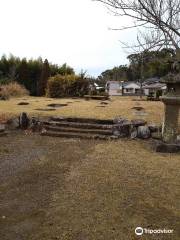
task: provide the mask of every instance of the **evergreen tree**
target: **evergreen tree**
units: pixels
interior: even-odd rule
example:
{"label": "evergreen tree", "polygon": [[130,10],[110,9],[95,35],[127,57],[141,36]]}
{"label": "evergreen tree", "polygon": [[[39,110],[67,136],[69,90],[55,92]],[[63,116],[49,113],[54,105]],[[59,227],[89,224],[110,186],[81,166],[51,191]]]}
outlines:
{"label": "evergreen tree", "polygon": [[3,55],[0,59],[0,84],[6,84],[11,81],[16,81],[21,84],[25,86],[30,92],[30,94],[34,96],[41,95],[45,94],[46,82],[48,77],[51,76],[55,76],[56,74],[60,74],[64,76],[70,74],[74,74],[74,69],[69,66],[66,64],[64,64],[60,66],[56,64],[48,63],[47,59],[43,64],[42,58],[40,57],[37,59],[32,59],[28,60],[25,58],[21,59],[10,54],[9,56]]}
{"label": "evergreen tree", "polygon": [[27,89],[28,85],[29,74],[27,61],[24,57],[21,62],[18,69],[18,82],[26,86]]}
{"label": "evergreen tree", "polygon": [[50,76],[50,69],[49,64],[47,59],[46,58],[43,64],[41,74],[40,79],[38,83],[38,95],[41,96],[45,95],[47,84],[48,79]]}

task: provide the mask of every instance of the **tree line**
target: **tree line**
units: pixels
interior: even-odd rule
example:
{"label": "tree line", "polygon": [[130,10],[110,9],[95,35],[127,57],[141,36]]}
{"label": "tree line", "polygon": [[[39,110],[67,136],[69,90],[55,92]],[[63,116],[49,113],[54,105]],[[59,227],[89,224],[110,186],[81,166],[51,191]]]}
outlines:
{"label": "tree line", "polygon": [[168,74],[171,70],[171,63],[176,54],[176,50],[168,48],[165,48],[159,51],[144,51],[136,54],[132,54],[127,57],[129,61],[129,65],[121,65],[112,69],[109,69],[101,73],[101,74],[97,79],[88,77],[86,76],[86,72],[82,72],[78,75],[76,75],[74,69],[66,64],[60,65],[49,63],[46,58],[43,62],[42,58],[28,60],[25,58],[21,59],[12,55],[8,57],[2,56],[0,60],[0,84],[6,84],[13,81],[22,85],[34,96],[43,96],[47,93],[51,96],[55,97],[62,96],[81,96],[88,93],[88,87],[95,82],[104,87],[107,81],[143,81],[146,79],[155,77],[160,78]]}
{"label": "tree line", "polygon": [[165,48],[159,51],[144,51],[140,53],[134,54],[129,55],[127,58],[129,61],[129,65],[121,65],[112,69],[105,70],[98,78],[99,82],[104,83],[104,84],[108,81],[139,81],[143,80],[143,81],[148,78],[153,78],[155,77],[160,78],[168,74],[171,70],[172,60],[175,56],[177,52],[173,49],[169,49]]}
{"label": "tree line", "polygon": [[36,96],[41,96],[45,94],[46,87],[49,76],[50,77],[54,76],[58,74],[63,75],[61,76],[75,74],[74,69],[66,64],[66,63],[60,66],[56,64],[49,63],[47,59],[46,58],[43,62],[42,58],[34,59],[27,60],[26,58],[21,59],[12,55],[11,54],[8,58],[6,55],[3,55],[0,60],[0,84],[7,84],[10,82],[14,81],[20,83],[18,84],[24,85],[27,90],[29,90],[30,94]]}

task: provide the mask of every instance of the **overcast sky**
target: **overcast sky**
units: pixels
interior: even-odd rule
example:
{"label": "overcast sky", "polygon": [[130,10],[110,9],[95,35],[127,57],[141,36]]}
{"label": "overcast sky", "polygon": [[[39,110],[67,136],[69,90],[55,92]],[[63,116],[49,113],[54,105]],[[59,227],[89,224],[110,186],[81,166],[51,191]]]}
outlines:
{"label": "overcast sky", "polygon": [[127,63],[126,57],[127,55],[121,47],[119,40],[124,41],[132,41],[136,34],[131,31],[112,31],[108,28],[126,25],[129,19],[116,17],[112,16],[104,6],[96,2],[89,0],[0,0],[0,29],[1,33],[0,42],[0,55],[12,53],[16,56],[31,58],[36,58],[40,56],[47,59],[53,63],[62,64],[65,62],[74,67],[77,73],[82,69],[87,70],[89,75],[95,76],[99,75],[102,71],[112,67]]}

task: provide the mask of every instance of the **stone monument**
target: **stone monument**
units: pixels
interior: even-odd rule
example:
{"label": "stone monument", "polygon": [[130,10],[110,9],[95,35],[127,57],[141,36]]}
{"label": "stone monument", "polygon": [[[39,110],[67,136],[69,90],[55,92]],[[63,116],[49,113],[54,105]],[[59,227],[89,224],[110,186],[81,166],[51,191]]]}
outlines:
{"label": "stone monument", "polygon": [[164,143],[169,144],[178,144],[178,135],[180,135],[179,116],[180,118],[180,61],[175,59],[172,63],[172,71],[167,76],[162,79],[161,80],[162,83],[166,83],[167,85],[167,91],[166,95],[162,96],[161,99],[165,106],[165,113],[163,126],[162,133],[162,139]]}

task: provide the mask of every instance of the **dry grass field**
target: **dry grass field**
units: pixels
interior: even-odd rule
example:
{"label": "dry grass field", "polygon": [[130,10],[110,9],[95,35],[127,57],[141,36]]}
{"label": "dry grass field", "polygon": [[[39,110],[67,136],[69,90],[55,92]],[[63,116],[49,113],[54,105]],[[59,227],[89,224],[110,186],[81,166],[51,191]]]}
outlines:
{"label": "dry grass field", "polygon": [[[163,105],[161,102],[139,101],[139,97],[113,97],[110,101],[106,101],[109,105],[102,105],[100,100],[95,100],[87,101],[81,98],[77,99],[67,98],[69,99],[57,99],[38,97],[26,97],[24,98],[13,98],[8,101],[0,101],[0,116],[6,116],[17,115],[24,111],[32,115],[39,116],[49,116],[55,115],[70,116],[74,116],[105,119],[109,118],[112,119],[118,116],[129,118],[127,119],[140,118],[145,119],[149,122],[160,123],[163,117]],[[53,111],[40,111],[35,109],[48,109],[47,105],[52,103],[63,104],[67,103],[68,106],[57,108]],[[134,110],[132,108],[136,106],[142,106],[145,110],[145,114],[140,115],[136,115]],[[28,102],[30,105],[17,105],[21,102]]]}
{"label": "dry grass field", "polygon": [[[31,135],[26,135],[22,132],[16,131],[1,139],[0,152],[0,190],[1,194],[0,203],[0,240],[52,240],[56,239],[65,240],[134,240],[139,239],[152,240],[180,240],[179,221],[179,202],[180,154],[162,154],[154,152],[151,147],[151,141],[134,140],[102,141],[42,137],[37,134]],[[25,99],[13,99],[9,101],[0,102],[0,110],[3,116],[15,115],[23,111],[40,116],[55,115],[78,116],[102,118],[113,118],[118,115],[129,119],[141,117],[152,123],[161,123],[163,106],[161,102],[132,101],[132,98],[113,98],[106,107],[101,107],[100,101],[86,101],[82,99],[59,99],[33,98],[29,97]],[[161,234],[155,235],[145,234],[141,237],[135,236],[134,229],[138,226],[151,229],[174,229],[173,234]],[[63,107],[51,112],[36,111],[35,108],[46,108],[48,103],[66,103],[71,102],[67,107]],[[139,116],[131,109],[135,106],[140,106],[144,108],[146,114]],[[22,100],[31,103],[26,106],[17,106]]]}

